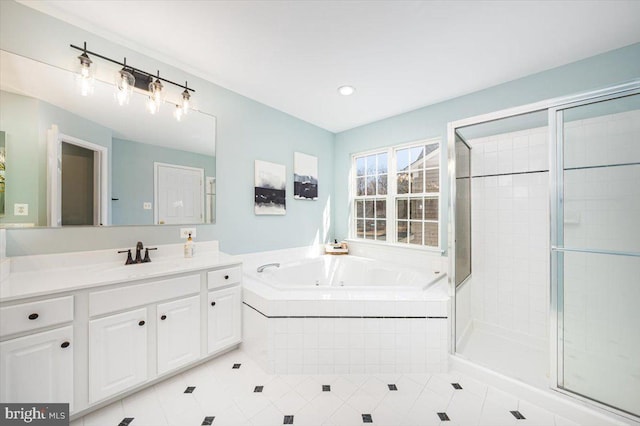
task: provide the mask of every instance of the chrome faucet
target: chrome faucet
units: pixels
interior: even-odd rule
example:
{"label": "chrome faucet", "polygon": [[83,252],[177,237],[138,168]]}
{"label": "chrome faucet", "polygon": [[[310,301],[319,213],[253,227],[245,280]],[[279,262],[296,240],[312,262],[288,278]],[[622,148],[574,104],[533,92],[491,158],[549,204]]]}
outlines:
{"label": "chrome faucet", "polygon": [[264,270],[265,269],[269,267],[274,267],[278,268],[280,267],[280,263],[270,263],[261,266],[257,268],[257,272],[261,274]]}

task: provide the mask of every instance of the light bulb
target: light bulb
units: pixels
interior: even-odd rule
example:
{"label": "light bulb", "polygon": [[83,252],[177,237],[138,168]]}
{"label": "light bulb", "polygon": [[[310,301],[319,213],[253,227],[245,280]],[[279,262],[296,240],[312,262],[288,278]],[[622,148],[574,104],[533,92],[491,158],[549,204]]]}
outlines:
{"label": "light bulb", "polygon": [[94,80],[91,78],[81,78],[83,77],[79,78],[80,94],[83,96],[87,96],[93,94],[94,88]]}
{"label": "light bulb", "polygon": [[154,100],[153,97],[150,96],[147,101],[147,109],[151,114],[155,114],[158,110],[159,108],[157,104]]}
{"label": "light bulb", "polygon": [[78,73],[76,78],[81,96],[87,96],[93,93],[95,80],[94,79],[94,73],[95,67],[91,67],[92,61],[86,53],[86,51],[77,57],[79,58],[80,64]]}
{"label": "light bulb", "polygon": [[116,73],[115,81],[115,85],[116,89],[115,96],[117,101],[120,106],[128,104],[132,93],[135,82],[134,76],[129,72],[123,69]]}
{"label": "light bulb", "polygon": [[174,116],[178,122],[180,122],[182,118],[184,113],[183,108],[178,105],[176,105],[176,108],[174,112]]}
{"label": "light bulb", "polygon": [[90,74],[90,68],[88,64],[83,64],[85,63],[81,64],[81,76],[84,78],[88,78]]}
{"label": "light bulb", "polygon": [[188,114],[190,107],[190,99],[191,95],[189,93],[187,89],[185,89],[182,93],[182,109],[184,114]]}
{"label": "light bulb", "polygon": [[152,112],[151,106],[148,107],[150,112],[153,114],[159,110],[162,103],[164,94],[163,91],[163,86],[159,78],[149,83],[150,101],[155,104],[153,111]]}

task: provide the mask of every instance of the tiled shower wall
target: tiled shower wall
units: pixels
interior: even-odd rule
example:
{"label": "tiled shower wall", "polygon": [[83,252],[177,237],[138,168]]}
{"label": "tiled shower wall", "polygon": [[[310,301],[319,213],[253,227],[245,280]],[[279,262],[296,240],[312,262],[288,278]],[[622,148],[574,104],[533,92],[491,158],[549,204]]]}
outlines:
{"label": "tiled shower wall", "polygon": [[542,127],[471,140],[471,182],[472,278],[458,291],[457,310],[457,338],[459,339],[470,324],[489,326],[496,331],[503,331],[511,336],[518,336],[532,343],[544,344],[548,334],[549,245],[548,142],[547,127]]}

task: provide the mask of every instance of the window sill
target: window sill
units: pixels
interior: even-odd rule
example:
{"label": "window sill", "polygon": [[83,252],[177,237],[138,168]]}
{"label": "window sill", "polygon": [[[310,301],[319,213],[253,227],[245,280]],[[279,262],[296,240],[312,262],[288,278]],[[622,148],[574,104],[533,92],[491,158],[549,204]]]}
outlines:
{"label": "window sill", "polygon": [[423,246],[403,244],[372,240],[361,239],[355,238],[348,238],[344,240],[348,243],[368,245],[383,247],[403,249],[413,251],[418,251],[432,253],[436,254],[445,255],[445,250],[439,249],[441,248]]}

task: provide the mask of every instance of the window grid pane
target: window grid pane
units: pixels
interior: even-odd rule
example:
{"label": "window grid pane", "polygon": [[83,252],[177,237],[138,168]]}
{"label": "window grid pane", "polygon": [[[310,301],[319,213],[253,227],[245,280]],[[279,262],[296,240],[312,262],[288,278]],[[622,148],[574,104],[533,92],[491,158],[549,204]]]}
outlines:
{"label": "window grid pane", "polygon": [[[440,188],[439,175],[439,158],[440,154],[439,143],[429,143],[374,153],[354,158],[356,195],[354,202],[355,236],[360,238],[421,246],[439,247],[439,192]],[[387,236],[388,220],[392,220],[395,230],[389,239]],[[395,185],[395,200],[388,198],[390,183]],[[392,157],[395,164],[395,170],[389,168],[388,162]],[[391,217],[387,217],[387,201],[392,202],[390,207]],[[393,151],[393,157],[388,156]]]}

